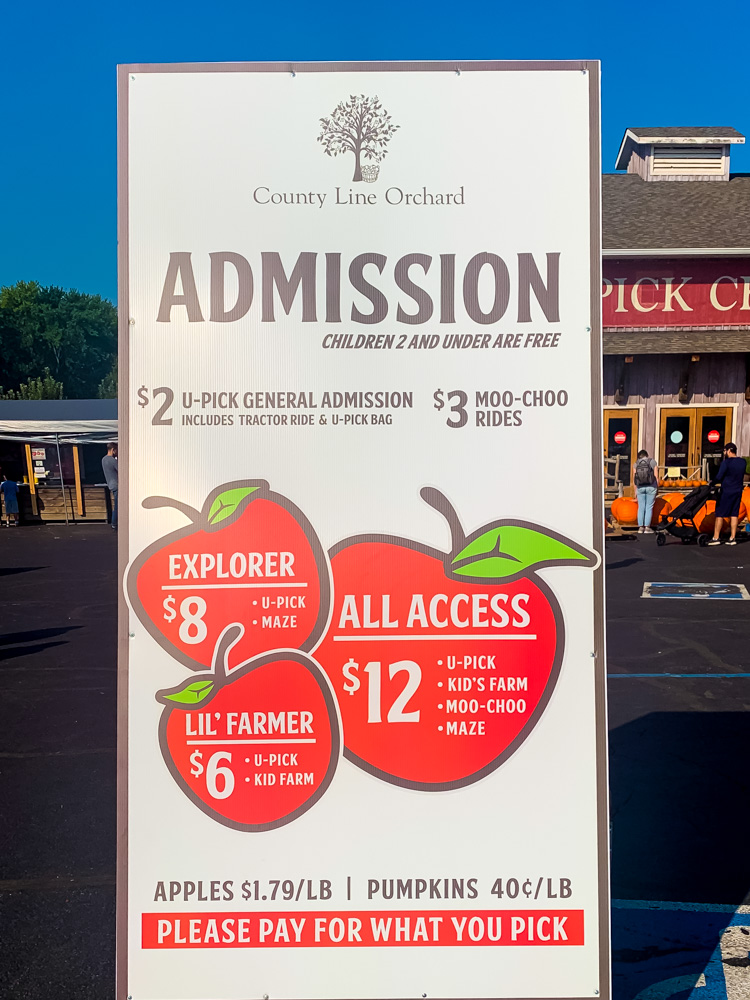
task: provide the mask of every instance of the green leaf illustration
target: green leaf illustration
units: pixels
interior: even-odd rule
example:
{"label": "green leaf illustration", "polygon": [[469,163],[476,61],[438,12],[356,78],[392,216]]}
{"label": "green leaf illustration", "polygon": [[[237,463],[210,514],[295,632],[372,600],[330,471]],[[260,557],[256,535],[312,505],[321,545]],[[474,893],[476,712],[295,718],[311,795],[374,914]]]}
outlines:
{"label": "green leaf illustration", "polygon": [[548,565],[567,565],[579,563],[593,565],[595,559],[593,555],[569,542],[533,528],[509,524],[487,530],[467,544],[453,559],[451,564],[452,572],[458,576],[477,577],[488,579],[503,579]]}
{"label": "green leaf illustration", "polygon": [[191,681],[179,688],[175,689],[170,692],[163,693],[162,697],[166,700],[186,705],[192,705],[197,704],[205,700],[212,693],[216,683],[212,680],[198,680]]}
{"label": "green leaf illustration", "polygon": [[215,497],[208,514],[208,524],[214,525],[224,520],[235,512],[240,503],[248,496],[257,490],[259,487],[241,487],[227,490]]}

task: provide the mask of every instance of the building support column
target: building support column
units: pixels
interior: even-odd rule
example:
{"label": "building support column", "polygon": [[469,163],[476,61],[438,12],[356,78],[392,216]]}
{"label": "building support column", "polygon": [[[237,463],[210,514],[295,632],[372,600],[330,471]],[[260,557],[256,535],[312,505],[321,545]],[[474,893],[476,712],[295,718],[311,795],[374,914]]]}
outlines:
{"label": "building support column", "polygon": [[27,443],[25,446],[25,451],[29,484],[30,490],[30,497],[32,512],[34,516],[38,516],[38,507],[35,477],[33,469],[33,463],[31,453],[31,445]]}
{"label": "building support column", "polygon": [[84,513],[80,470],[79,449],[79,445],[73,445],[74,472],[77,510],[78,516],[83,517]]}

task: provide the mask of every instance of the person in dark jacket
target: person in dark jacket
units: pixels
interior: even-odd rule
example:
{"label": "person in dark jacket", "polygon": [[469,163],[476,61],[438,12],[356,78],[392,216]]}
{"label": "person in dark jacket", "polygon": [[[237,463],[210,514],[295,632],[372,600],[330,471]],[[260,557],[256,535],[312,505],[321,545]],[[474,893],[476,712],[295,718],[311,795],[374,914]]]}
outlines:
{"label": "person in dark jacket", "polygon": [[737,449],[735,444],[731,442],[725,445],[723,460],[714,481],[721,484],[721,492],[716,508],[714,535],[708,545],[720,545],[720,540],[719,536],[725,519],[729,519],[731,531],[730,538],[725,544],[735,545],[746,465],[745,459],[737,456]]}
{"label": "person in dark jacket", "polygon": [[108,447],[107,453],[102,460],[102,467],[106,482],[111,494],[112,500],[112,508],[111,527],[117,531],[118,515],[117,505],[118,497],[118,476],[117,453],[117,446],[113,444]]}

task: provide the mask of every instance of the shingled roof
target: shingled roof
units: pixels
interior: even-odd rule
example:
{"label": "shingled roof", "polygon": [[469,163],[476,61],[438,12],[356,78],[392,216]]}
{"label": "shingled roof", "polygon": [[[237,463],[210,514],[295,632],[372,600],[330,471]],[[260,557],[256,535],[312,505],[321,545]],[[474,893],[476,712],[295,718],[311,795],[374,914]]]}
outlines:
{"label": "shingled roof", "polygon": [[727,182],[683,181],[676,183],[656,183],[643,181],[637,174],[604,174],[602,178],[603,251],[673,250],[686,249],[723,251],[750,248],[750,175],[734,175]]}
{"label": "shingled roof", "polygon": [[744,142],[744,135],[734,128],[727,126],[662,126],[636,127],[630,126],[627,131],[631,133],[641,141],[650,140],[655,137],[663,139],[691,138],[702,139],[713,139],[730,142]]}

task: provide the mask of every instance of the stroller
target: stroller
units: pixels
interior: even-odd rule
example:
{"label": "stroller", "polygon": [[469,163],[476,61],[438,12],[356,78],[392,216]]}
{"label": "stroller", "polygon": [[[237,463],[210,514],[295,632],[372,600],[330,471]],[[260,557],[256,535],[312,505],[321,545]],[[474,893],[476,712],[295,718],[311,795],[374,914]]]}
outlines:
{"label": "stroller", "polygon": [[710,535],[699,531],[695,524],[694,519],[709,498],[715,494],[715,487],[709,484],[694,488],[675,509],[670,511],[664,518],[664,522],[656,527],[657,537],[657,545],[662,546],[666,543],[666,537],[668,533],[681,540],[683,544],[690,544],[697,541],[700,546],[705,546],[710,539]]}

